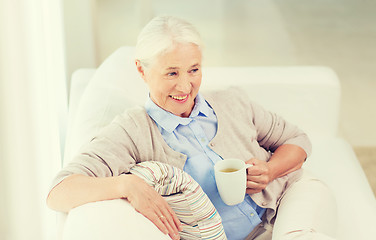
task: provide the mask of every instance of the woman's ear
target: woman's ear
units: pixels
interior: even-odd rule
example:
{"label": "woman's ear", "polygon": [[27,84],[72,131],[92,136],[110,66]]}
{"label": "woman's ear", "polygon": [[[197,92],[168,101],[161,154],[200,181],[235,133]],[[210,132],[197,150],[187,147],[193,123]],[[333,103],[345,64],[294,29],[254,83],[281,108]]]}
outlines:
{"label": "woman's ear", "polygon": [[142,79],[145,81],[145,71],[140,61],[139,60],[135,60],[135,62],[137,70],[139,73]]}

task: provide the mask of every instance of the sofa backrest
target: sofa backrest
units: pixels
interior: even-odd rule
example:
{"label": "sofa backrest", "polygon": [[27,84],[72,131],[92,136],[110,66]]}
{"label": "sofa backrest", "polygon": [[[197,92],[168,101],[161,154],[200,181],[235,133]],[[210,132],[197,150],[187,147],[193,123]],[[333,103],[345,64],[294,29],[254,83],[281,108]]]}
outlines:
{"label": "sofa backrest", "polygon": [[246,91],[252,101],[256,101],[267,109],[276,113],[305,130],[308,133],[312,135],[328,136],[336,136],[338,128],[340,103],[340,85],[337,77],[334,71],[328,67],[316,66],[294,66],[292,67],[211,67],[204,70],[203,83],[202,90],[209,89],[216,89],[225,88],[229,86],[239,86]]}
{"label": "sofa backrest", "polygon": [[[244,89],[253,101],[257,102],[269,110],[277,113],[300,127],[310,135],[325,137],[332,137],[337,134],[340,99],[340,86],[336,74],[330,68],[317,66],[296,66],[292,67],[204,67],[201,91],[223,89],[232,86],[239,86]],[[95,70],[80,70],[73,75],[71,86],[80,89],[71,89],[70,116],[69,115],[65,157],[64,163],[68,161],[78,150],[80,146],[89,141],[102,127],[106,125],[118,114],[135,105],[143,105],[148,95],[147,86],[139,76],[134,63],[133,47],[121,47],[110,56]]]}

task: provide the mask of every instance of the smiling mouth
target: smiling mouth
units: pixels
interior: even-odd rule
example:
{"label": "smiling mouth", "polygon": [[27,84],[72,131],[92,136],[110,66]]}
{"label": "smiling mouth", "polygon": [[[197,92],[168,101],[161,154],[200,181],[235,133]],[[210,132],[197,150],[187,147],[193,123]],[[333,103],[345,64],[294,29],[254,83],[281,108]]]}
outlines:
{"label": "smiling mouth", "polygon": [[188,95],[178,96],[169,95],[169,97],[170,97],[175,100],[177,101],[181,101],[181,102],[186,100],[188,97]]}

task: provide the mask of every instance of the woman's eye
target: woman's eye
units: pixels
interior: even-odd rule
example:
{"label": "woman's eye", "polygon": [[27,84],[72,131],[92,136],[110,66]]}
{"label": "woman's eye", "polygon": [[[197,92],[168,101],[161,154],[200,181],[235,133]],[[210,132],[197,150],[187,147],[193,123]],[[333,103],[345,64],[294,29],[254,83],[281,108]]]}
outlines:
{"label": "woman's eye", "polygon": [[200,69],[196,68],[194,69],[193,70],[192,68],[191,73],[194,73],[198,71]]}
{"label": "woman's eye", "polygon": [[176,76],[177,74],[177,72],[171,72],[166,75],[170,76]]}

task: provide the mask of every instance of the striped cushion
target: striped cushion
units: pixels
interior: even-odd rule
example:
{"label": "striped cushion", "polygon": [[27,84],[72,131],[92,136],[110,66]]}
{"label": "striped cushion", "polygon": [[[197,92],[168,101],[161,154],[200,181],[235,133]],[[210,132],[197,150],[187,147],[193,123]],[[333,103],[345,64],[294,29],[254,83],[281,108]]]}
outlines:
{"label": "striped cushion", "polygon": [[199,185],[190,175],[175,167],[154,161],[140,163],[133,167],[130,172],[142,178],[160,194],[161,194],[175,212],[182,224],[183,231],[180,233],[181,239],[226,239],[225,233],[223,228],[221,219],[216,209]]}

